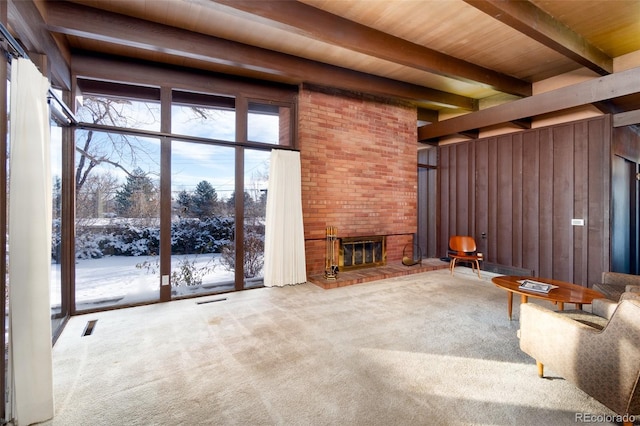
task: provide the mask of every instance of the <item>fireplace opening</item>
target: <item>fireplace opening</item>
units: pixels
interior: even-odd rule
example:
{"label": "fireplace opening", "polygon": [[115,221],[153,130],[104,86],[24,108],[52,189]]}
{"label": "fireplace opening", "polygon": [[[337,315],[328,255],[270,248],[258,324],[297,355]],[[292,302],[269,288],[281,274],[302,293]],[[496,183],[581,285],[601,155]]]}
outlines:
{"label": "fireplace opening", "polygon": [[352,237],[340,239],[339,260],[339,269],[342,271],[368,267],[382,266],[386,264],[386,240],[385,236],[370,236],[368,237]]}

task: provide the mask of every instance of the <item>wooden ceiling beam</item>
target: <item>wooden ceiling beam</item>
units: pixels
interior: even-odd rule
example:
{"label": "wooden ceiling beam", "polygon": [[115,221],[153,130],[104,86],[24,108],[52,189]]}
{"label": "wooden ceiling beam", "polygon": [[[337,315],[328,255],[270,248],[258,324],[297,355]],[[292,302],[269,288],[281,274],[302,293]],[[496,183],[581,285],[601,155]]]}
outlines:
{"label": "wooden ceiling beam", "polygon": [[531,129],[532,123],[532,119],[529,117],[523,117],[525,118],[510,121],[511,124],[522,129],[526,130]]}
{"label": "wooden ceiling beam", "polygon": [[514,121],[526,118],[617,98],[632,94],[640,93],[640,88],[637,83],[640,79],[640,66],[629,70],[605,76],[511,102],[424,126],[418,127],[418,140],[423,141],[459,133],[472,129],[480,128]]}
{"label": "wooden ceiling beam", "polygon": [[461,131],[459,134],[470,139],[476,139],[478,138],[480,133],[480,129],[472,129],[465,131]]}
{"label": "wooden ceiling beam", "polygon": [[640,124],[640,110],[632,110],[634,111],[629,111],[622,113],[620,113],[613,115],[613,127],[620,127],[633,125]]}
{"label": "wooden ceiling beam", "polygon": [[66,2],[47,2],[47,17],[49,31],[152,51],[229,67],[240,69],[248,76],[292,84],[300,84],[304,82],[413,101],[421,105],[458,108],[469,110],[477,110],[477,100],[438,90],[334,66],[219,38],[196,33],[182,29]]}
{"label": "wooden ceiling beam", "polygon": [[[528,1],[480,0],[463,0],[466,2],[496,19],[554,50],[601,75],[606,75],[613,72],[613,59],[591,44],[580,35],[576,33],[556,19]],[[581,4],[577,3],[575,7],[579,8]]]}
{"label": "wooden ceiling beam", "polygon": [[428,122],[430,123],[437,122],[439,118],[439,114],[438,111],[422,108],[417,108],[417,120],[422,121]]}
{"label": "wooden ceiling beam", "polygon": [[45,22],[33,1],[8,1],[8,19],[14,32],[19,35],[18,39],[24,46],[28,53],[35,53],[46,56],[48,70],[39,70],[44,74],[48,76],[56,86],[66,90],[71,90],[71,75],[69,65],[70,52],[66,51],[61,51],[49,32],[47,31]]}
{"label": "wooden ceiling beam", "polygon": [[473,84],[479,84],[497,91],[520,96],[531,96],[532,88],[530,83],[442,53],[371,28],[297,1],[275,1],[215,0],[216,3],[241,11],[241,17],[280,28],[327,43],[342,47],[378,58],[401,64],[408,67]]}

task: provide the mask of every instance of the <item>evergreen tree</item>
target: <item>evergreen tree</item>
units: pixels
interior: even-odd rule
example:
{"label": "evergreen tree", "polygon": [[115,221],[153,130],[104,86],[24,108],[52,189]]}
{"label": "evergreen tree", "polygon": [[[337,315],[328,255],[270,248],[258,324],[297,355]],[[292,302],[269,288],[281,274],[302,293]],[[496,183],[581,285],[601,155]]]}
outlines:
{"label": "evergreen tree", "polygon": [[178,215],[181,217],[193,217],[192,206],[193,202],[192,197],[186,190],[182,190],[178,195],[177,203],[179,207],[179,211]]}
{"label": "evergreen tree", "polygon": [[[244,204],[245,210],[247,209],[251,209],[254,203],[254,201],[250,195],[246,190],[244,193]],[[235,191],[234,191],[226,202],[227,205],[230,211],[234,211],[236,202],[236,196]]]}
{"label": "evergreen tree", "polygon": [[211,184],[207,181],[203,180],[196,187],[194,195],[192,196],[193,212],[196,217],[209,217],[214,216],[217,203],[217,193]]}
{"label": "evergreen tree", "polygon": [[120,190],[117,191],[115,198],[116,210],[121,217],[133,217],[138,218],[153,217],[157,215],[158,199],[158,192],[153,182],[141,168],[137,168],[128,176],[126,181]]}

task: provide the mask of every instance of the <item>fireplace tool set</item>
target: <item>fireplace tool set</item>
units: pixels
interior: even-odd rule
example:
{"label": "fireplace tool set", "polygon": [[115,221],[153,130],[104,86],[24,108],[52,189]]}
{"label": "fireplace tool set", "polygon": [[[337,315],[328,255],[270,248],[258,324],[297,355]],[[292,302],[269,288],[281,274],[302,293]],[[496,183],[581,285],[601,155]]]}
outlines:
{"label": "fireplace tool set", "polygon": [[326,258],[325,275],[325,279],[329,280],[333,280],[337,279],[338,271],[337,256],[339,248],[337,248],[338,241],[337,234],[337,228],[332,226],[326,227]]}

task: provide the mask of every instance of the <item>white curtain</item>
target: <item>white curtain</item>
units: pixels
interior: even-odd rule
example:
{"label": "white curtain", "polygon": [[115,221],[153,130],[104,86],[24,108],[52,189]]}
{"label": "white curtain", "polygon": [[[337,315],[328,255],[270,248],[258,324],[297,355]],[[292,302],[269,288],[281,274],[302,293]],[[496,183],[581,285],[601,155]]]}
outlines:
{"label": "white curtain", "polygon": [[270,170],[267,197],[265,236],[265,251],[264,282],[265,286],[280,286],[303,283],[307,281],[306,270],[303,222],[302,212],[300,153],[294,151],[272,150],[270,162]]}
{"label": "white curtain", "polygon": [[9,165],[10,173],[9,206],[9,358],[11,386],[8,411],[20,426],[42,421],[53,418],[53,390],[50,292],[52,207],[52,190],[50,164],[50,131],[47,95],[49,84],[32,62],[24,58],[11,61],[10,141]]}

